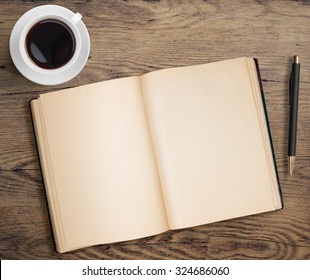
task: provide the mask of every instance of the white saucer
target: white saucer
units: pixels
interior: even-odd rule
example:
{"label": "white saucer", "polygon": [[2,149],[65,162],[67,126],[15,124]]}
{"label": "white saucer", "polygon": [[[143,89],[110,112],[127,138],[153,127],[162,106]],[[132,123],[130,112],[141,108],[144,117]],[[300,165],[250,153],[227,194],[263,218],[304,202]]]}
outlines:
{"label": "white saucer", "polygon": [[[55,5],[44,5],[31,9],[18,19],[11,33],[10,40],[10,52],[13,62],[20,73],[28,79],[38,84],[45,85],[55,85],[67,82],[73,78],[82,70],[86,63],[89,56],[90,48],[90,38],[86,27],[82,21],[79,13],[75,13],[63,7]],[[26,36],[31,27],[38,22],[46,19],[57,19],[62,21],[68,25],[74,33],[76,41],[76,47],[75,52],[71,60],[63,66],[55,69],[49,70],[38,67],[37,65],[33,63],[26,52],[25,43]]]}

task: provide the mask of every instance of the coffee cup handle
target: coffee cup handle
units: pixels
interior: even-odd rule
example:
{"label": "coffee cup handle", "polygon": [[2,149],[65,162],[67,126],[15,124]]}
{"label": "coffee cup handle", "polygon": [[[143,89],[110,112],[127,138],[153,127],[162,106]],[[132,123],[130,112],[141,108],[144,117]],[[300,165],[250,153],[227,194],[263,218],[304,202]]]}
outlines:
{"label": "coffee cup handle", "polygon": [[75,24],[76,24],[81,20],[82,16],[80,13],[75,13],[73,17],[72,16],[71,21]]}

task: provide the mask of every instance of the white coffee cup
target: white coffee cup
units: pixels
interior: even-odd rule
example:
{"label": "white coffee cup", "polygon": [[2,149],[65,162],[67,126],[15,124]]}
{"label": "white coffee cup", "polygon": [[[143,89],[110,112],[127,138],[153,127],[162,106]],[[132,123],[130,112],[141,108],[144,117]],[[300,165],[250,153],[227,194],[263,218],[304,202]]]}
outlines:
{"label": "white coffee cup", "polygon": [[[66,8],[55,5],[44,5],[31,9],[18,19],[11,33],[10,40],[10,51],[11,57],[16,67],[23,76],[36,83],[44,85],[55,85],[67,82],[73,78],[82,70],[86,63],[89,56],[90,48],[90,38],[86,27],[81,19],[83,17],[78,13],[74,13]],[[47,20],[53,20],[61,22],[69,28],[73,34],[75,41],[75,47],[74,52],[70,60],[63,65],[54,69],[44,69],[34,62],[27,51],[26,44],[26,38],[31,29],[37,24]]]}

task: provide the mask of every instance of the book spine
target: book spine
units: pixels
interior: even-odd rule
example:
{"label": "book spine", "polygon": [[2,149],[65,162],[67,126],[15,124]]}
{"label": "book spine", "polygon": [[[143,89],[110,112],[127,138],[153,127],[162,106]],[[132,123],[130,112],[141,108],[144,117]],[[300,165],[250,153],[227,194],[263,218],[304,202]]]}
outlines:
{"label": "book spine", "polygon": [[277,166],[275,153],[273,144],[270,126],[268,117],[267,108],[265,100],[263,86],[260,71],[258,61],[255,57],[254,60],[256,68],[258,78],[260,89],[265,116],[266,118],[268,133],[270,141],[273,159],[276,172],[277,182],[278,182],[278,186],[281,202],[282,207],[280,208],[282,209],[284,208],[284,204],[281,186],[280,183],[279,175]]}

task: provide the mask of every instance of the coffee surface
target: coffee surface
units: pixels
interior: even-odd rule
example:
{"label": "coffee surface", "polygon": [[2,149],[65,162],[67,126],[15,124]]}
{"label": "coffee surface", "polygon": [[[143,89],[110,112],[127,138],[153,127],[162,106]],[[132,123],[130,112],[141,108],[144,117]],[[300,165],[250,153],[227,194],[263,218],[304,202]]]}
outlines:
{"label": "coffee surface", "polygon": [[73,33],[71,29],[64,23],[60,21],[52,19],[48,19],[39,22],[31,28],[27,35],[26,40],[26,46],[27,52],[32,61],[37,65],[42,68],[49,69],[55,69],[61,67],[70,61],[73,56],[75,49],[75,38]]}

